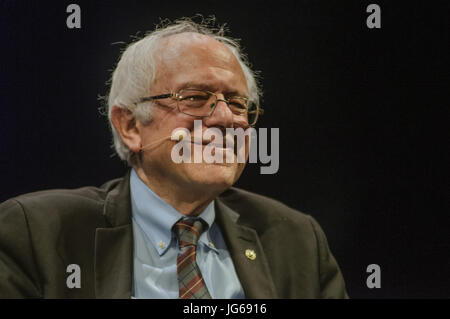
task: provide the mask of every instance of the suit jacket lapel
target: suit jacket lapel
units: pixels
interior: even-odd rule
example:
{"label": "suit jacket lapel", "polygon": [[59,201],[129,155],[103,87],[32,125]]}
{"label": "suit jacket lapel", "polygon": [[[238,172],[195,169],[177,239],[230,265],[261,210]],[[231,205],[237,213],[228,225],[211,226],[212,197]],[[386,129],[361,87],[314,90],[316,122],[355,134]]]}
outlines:
{"label": "suit jacket lapel", "polygon": [[130,261],[132,261],[132,225],[125,225],[120,227],[110,228],[99,228],[96,232],[96,240],[95,273],[96,279],[95,286],[96,298],[131,298],[132,266]]}
{"label": "suit jacket lapel", "polygon": [[[129,180],[129,173],[109,191],[105,201],[104,214],[111,227],[97,228],[95,242],[95,290],[97,298],[130,298],[132,292],[133,266],[133,237],[131,221],[131,204]],[[239,214],[223,203],[220,199],[216,199],[216,217],[233,260],[235,268],[247,298],[258,299],[271,299],[276,298],[276,291],[265,254],[263,250],[256,231],[250,227],[239,223]],[[246,256],[246,249],[255,251],[256,258],[252,260]]]}
{"label": "suit jacket lapel", "polygon": [[96,229],[95,246],[95,292],[97,298],[130,298],[131,296],[133,269],[133,238],[131,220],[131,209],[129,181],[129,171],[128,174],[116,185],[109,191],[105,201],[104,210],[104,214],[111,227]]}
{"label": "suit jacket lapel", "polygon": [[[217,221],[221,229],[229,251],[234,263],[235,268],[247,298],[256,299],[271,299],[276,298],[276,290],[273,282],[268,263],[257,234],[255,230],[245,225],[239,224],[239,214],[223,203],[220,199],[216,199],[216,215]],[[256,257],[253,261],[246,256],[246,250],[254,250]]]}

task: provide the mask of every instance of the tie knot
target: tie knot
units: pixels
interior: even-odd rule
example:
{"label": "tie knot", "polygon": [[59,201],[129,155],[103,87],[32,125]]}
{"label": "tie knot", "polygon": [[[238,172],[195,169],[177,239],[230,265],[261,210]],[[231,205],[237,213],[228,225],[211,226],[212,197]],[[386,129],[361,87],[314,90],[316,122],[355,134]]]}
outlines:
{"label": "tie knot", "polygon": [[184,220],[181,220],[174,225],[174,232],[177,237],[179,241],[179,246],[182,247],[189,245],[197,245],[198,240],[203,231],[203,222],[199,219],[188,219]]}

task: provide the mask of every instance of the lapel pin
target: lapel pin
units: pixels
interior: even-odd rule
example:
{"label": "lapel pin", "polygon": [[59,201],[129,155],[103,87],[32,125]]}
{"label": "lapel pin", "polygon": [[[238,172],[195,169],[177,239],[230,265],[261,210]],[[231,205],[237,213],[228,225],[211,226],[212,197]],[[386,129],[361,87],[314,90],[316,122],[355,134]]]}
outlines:
{"label": "lapel pin", "polygon": [[256,254],[254,250],[249,249],[248,248],[245,252],[246,257],[251,260],[255,260],[256,258]]}

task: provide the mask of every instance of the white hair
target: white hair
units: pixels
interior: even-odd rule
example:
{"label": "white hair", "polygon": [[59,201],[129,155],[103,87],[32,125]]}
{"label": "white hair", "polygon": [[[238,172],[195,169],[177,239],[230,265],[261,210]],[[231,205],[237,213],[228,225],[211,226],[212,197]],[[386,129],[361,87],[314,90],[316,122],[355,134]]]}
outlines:
{"label": "white hair", "polygon": [[113,136],[114,148],[121,159],[131,164],[131,158],[133,154],[122,140],[120,135],[112,124],[111,117],[113,107],[128,108],[131,112],[131,116],[145,125],[151,118],[152,102],[135,104],[141,97],[148,96],[151,86],[155,79],[156,73],[156,67],[153,55],[158,45],[158,40],[172,35],[189,32],[206,35],[222,43],[231,50],[237,59],[243,71],[246,81],[249,94],[249,100],[259,106],[261,92],[257,79],[257,73],[251,70],[246,56],[242,51],[237,40],[224,36],[224,26],[217,28],[210,26],[215,22],[213,17],[197,23],[188,18],[184,18],[177,20],[173,23],[158,27],[141,39],[132,43],[124,50],[111,78],[111,87],[107,98],[108,108],[108,117]]}

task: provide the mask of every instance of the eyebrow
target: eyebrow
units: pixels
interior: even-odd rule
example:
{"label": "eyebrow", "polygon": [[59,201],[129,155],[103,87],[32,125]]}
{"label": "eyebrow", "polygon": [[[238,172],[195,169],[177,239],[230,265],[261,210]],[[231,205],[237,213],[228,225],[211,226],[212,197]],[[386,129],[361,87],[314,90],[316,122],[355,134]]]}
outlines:
{"label": "eyebrow", "polygon": [[[218,91],[217,87],[203,83],[195,82],[188,82],[181,84],[177,89],[178,91],[184,89],[189,89],[187,88],[205,90],[212,92],[214,92]],[[222,93],[226,96],[236,96],[248,98],[245,94],[242,94],[236,90],[231,89],[233,90],[226,90]]]}

